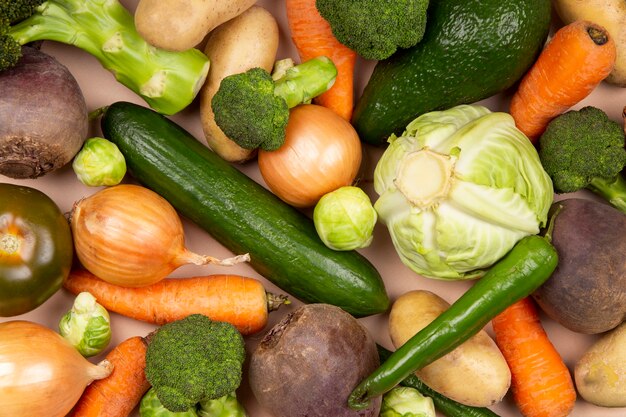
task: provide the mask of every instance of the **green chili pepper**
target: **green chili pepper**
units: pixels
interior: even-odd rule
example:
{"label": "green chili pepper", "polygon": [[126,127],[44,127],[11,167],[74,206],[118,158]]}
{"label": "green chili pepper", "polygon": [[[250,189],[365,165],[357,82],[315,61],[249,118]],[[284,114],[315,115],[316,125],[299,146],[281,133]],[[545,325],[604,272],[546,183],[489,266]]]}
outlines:
{"label": "green chili pepper", "polygon": [[[499,417],[499,415],[488,409],[483,407],[474,407],[462,404],[455,401],[434,390],[427,385],[413,373],[400,382],[400,385],[417,389],[423,395],[432,399],[436,409],[448,417]],[[377,345],[378,351],[381,362],[386,360],[390,356],[392,352],[379,345]]]}
{"label": "green chili pepper", "polygon": [[383,364],[360,383],[352,392],[348,399],[349,406],[354,409],[366,408],[372,398],[384,394],[414,372],[426,366],[454,349],[479,331],[494,317],[515,302],[529,295],[551,276],[558,263],[558,256],[548,237],[532,235],[522,239],[478,281],[444,312],[410,339],[388,358]]}

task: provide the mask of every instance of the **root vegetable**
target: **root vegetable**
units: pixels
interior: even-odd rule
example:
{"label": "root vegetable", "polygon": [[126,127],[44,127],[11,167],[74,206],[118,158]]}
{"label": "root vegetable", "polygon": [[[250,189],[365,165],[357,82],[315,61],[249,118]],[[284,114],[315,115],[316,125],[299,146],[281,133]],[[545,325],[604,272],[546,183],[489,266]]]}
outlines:
{"label": "root vegetable", "polygon": [[[495,343],[483,329],[449,353],[425,367],[415,372],[418,377],[434,390],[462,404],[477,407],[488,407],[502,400],[509,388],[511,381],[511,374],[505,359]],[[423,290],[414,290],[401,295],[393,304],[389,317],[389,328],[391,339],[397,349],[416,333],[449,308],[449,304],[436,294]],[[473,381],[471,385],[466,382]]]}
{"label": "root vegetable", "polygon": [[254,5],[255,0],[140,0],[134,16],[134,20],[138,33],[151,45],[171,51],[183,51],[194,47],[200,43],[208,33],[221,24],[235,17]]}
{"label": "root vegetable", "polygon": [[353,317],[338,307],[326,304],[309,304],[301,307],[286,317],[267,333],[251,356],[249,371],[250,386],[259,403],[277,417],[377,417],[380,409],[380,396],[368,407],[361,410],[353,410],[348,407],[347,400],[351,389],[379,364],[376,344],[362,325]]}
{"label": "root vegetable", "polygon": [[565,24],[571,23],[577,20],[586,20],[594,22],[606,28],[614,39],[617,50],[617,56],[614,69],[605,80],[609,83],[621,87],[626,87],[626,3],[622,0],[553,0],[554,8],[558,15]]}
{"label": "root vegetable", "polygon": [[256,151],[243,148],[226,136],[216,123],[211,105],[211,100],[219,88],[222,79],[226,76],[244,72],[252,68],[258,67],[270,72],[273,66],[278,48],[279,38],[278,24],[272,14],[262,7],[255,6],[229,21],[224,23],[211,32],[204,50],[211,62],[211,66],[207,80],[200,93],[200,112],[204,135],[210,148],[224,159],[233,162],[244,162],[256,156]]}
{"label": "root vegetable", "polygon": [[553,274],[533,295],[541,308],[552,318],[570,330],[578,333],[593,334],[605,332],[619,325],[626,316],[626,264],[623,257],[626,252],[626,216],[618,210],[606,204],[588,199],[570,198],[554,203],[554,209],[561,208],[554,222],[553,243],[559,254],[559,263]]}
{"label": "root vegetable", "polygon": [[31,47],[22,47],[23,56],[15,67],[0,72],[0,151],[0,174],[16,179],[37,178],[68,164],[80,149],[88,133],[88,113],[84,97],[77,82],[68,69],[51,56]]}
{"label": "root vegetable", "polygon": [[575,368],[575,380],[577,389],[582,398],[591,403],[604,407],[626,407],[626,322],[625,322],[597,340],[577,362]]}

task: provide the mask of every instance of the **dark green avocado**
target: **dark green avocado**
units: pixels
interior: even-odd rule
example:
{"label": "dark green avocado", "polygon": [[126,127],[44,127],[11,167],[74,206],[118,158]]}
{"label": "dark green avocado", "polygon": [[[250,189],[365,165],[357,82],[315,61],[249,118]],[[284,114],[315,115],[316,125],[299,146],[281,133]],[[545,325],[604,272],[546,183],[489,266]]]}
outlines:
{"label": "dark green avocado", "polygon": [[414,47],[398,51],[388,59],[378,62],[369,81],[356,105],[352,122],[363,142],[379,146],[385,145],[390,134],[401,134],[408,123],[421,114],[431,111],[447,109],[456,105],[476,102],[503,91],[515,84],[533,63],[544,44],[548,34],[551,16],[551,0],[431,0],[428,11],[426,32],[421,42]]}

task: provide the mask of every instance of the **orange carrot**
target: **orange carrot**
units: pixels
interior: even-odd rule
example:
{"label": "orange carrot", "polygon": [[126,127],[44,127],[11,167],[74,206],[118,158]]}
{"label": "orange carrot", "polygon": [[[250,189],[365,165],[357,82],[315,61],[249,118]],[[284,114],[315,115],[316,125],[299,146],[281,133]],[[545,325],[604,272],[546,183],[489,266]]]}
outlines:
{"label": "orange carrot", "polygon": [[146,338],[135,336],[122,342],[109,352],[106,357],[114,366],[113,372],[106,378],[95,381],[87,387],[68,417],[127,417],[139,403],[141,399],[150,387],[145,375],[145,356],[147,345]]}
{"label": "orange carrot", "polygon": [[338,73],[334,84],[328,91],[313,100],[317,104],[329,108],[348,121],[351,119],[354,103],[354,71],[357,54],[337,40],[332,33],[329,23],[320,15],[316,7],[316,0],[286,0],[287,22],[291,33],[291,37],[302,61],[306,61],[317,56],[325,56],[331,59],[337,68]]}
{"label": "orange carrot", "polygon": [[543,132],[550,121],[588,96],[610,73],[615,65],[616,49],[614,41],[603,27],[591,22],[579,20],[567,25],[558,30],[543,50],[534,64],[522,79],[510,105],[510,113],[513,117],[518,128],[534,142]]}
{"label": "orange carrot", "polygon": [[269,312],[276,309],[287,301],[285,297],[267,293],[259,280],[236,275],[218,275],[184,278],[167,278],[151,285],[140,287],[123,287],[108,283],[85,270],[73,270],[64,284],[65,288],[75,294],[85,291],[90,292],[104,308],[110,311],[135,319],[159,325],[178,320],[195,313],[203,314],[214,320],[232,323],[244,335],[253,334],[263,329],[267,323]]}
{"label": "orange carrot", "polygon": [[537,310],[532,299],[527,297],[510,306],[492,320],[492,324],[495,336],[495,340],[510,368],[512,377],[511,388],[514,400],[524,417],[565,417],[570,413],[574,406],[576,399],[576,393],[571,375],[558,352],[550,341],[540,321]]}

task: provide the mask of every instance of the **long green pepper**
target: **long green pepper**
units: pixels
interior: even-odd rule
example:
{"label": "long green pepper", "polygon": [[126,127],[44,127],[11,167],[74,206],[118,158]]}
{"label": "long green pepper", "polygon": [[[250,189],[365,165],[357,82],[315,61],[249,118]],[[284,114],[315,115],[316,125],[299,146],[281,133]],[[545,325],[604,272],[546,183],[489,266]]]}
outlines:
{"label": "long green pepper", "polygon": [[352,392],[348,399],[349,406],[354,409],[362,409],[368,406],[371,399],[387,392],[417,370],[424,367],[453,350],[479,331],[508,306],[529,295],[548,279],[556,268],[558,261],[558,255],[549,238],[536,235],[531,235],[522,239],[478,281],[444,312],[400,347],[377,369],[360,383]]}

